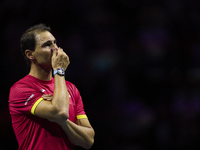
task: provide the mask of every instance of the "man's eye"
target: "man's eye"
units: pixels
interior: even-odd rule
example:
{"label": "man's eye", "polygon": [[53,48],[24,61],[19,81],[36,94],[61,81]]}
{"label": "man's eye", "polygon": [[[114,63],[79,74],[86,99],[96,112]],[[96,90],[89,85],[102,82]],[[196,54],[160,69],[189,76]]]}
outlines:
{"label": "man's eye", "polygon": [[57,42],[58,41],[54,40],[54,44],[57,44]]}
{"label": "man's eye", "polygon": [[48,47],[52,45],[49,43],[45,44],[44,43],[43,47]]}
{"label": "man's eye", "polygon": [[46,46],[51,46],[51,44],[47,44]]}

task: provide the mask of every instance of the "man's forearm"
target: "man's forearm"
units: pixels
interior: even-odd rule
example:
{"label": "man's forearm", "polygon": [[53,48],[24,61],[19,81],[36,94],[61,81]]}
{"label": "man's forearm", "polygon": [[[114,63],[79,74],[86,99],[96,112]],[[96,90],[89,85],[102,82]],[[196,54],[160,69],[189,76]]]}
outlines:
{"label": "man's forearm", "polygon": [[60,125],[65,132],[70,141],[75,145],[80,146],[86,149],[92,148],[90,147],[93,145],[94,141],[94,131],[92,127],[87,127],[78,125],[72,122],[68,119],[64,122],[60,123]]}
{"label": "man's forearm", "polygon": [[68,91],[66,85],[64,76],[60,76],[56,74],[54,77],[55,79],[55,81],[54,85],[55,83],[54,95],[53,93],[52,103],[59,111],[60,112],[66,115],[68,119],[69,113],[69,96]]}

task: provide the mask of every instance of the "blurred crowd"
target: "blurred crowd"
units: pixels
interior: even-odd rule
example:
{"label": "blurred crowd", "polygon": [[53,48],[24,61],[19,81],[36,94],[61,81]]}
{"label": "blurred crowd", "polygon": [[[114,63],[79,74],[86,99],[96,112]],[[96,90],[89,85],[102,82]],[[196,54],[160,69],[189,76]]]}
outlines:
{"label": "blurred crowd", "polygon": [[[69,56],[71,62],[69,67],[66,72],[66,79],[75,84],[79,90],[82,96],[86,112],[92,125],[96,132],[95,143],[92,149],[97,150],[108,150],[112,149],[119,150],[186,150],[190,149],[195,150],[199,143],[200,137],[200,32],[200,1],[196,0],[155,0],[151,1],[145,0],[117,0],[113,1],[109,0],[75,0],[71,1],[59,0],[54,1],[52,0],[2,0],[0,3],[0,13],[1,19],[0,30],[1,48],[0,65],[1,69],[0,112],[0,149],[17,149],[17,142],[12,127],[8,107],[8,102],[9,90],[12,85],[21,78],[28,74],[29,69],[20,52],[19,41],[25,30],[31,26],[42,22],[51,27],[52,31],[58,42],[58,46],[62,47]],[[76,149],[82,149],[77,146]]]}

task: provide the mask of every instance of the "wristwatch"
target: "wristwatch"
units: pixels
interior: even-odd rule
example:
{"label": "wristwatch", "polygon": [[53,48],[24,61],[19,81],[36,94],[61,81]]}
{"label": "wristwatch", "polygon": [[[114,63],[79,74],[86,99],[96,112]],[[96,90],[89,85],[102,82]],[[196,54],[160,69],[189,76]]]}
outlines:
{"label": "wristwatch", "polygon": [[65,76],[65,70],[63,68],[59,68],[55,70],[54,71],[53,73],[54,75],[57,74],[61,76]]}

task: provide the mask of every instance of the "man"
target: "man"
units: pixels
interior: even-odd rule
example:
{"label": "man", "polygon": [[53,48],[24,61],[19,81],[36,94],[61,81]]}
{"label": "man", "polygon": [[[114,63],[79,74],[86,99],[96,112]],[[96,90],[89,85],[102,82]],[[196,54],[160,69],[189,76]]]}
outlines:
{"label": "man", "polygon": [[[81,96],[75,85],[65,80],[65,71],[70,63],[67,54],[62,49],[57,46],[55,37],[51,34],[51,30],[43,24],[39,24],[28,29],[23,35],[20,42],[22,52],[30,66],[30,70],[29,74],[14,84],[10,89],[9,102],[9,108],[11,116],[13,128],[19,145],[19,150],[72,150],[74,146],[72,145],[77,145],[82,147],[88,149],[94,144],[94,131],[86,115],[84,110]],[[52,77],[52,68],[53,70],[54,77]]]}

